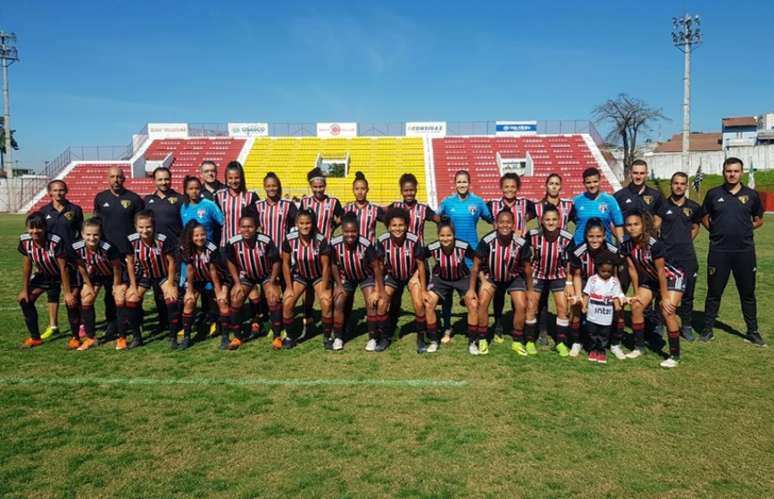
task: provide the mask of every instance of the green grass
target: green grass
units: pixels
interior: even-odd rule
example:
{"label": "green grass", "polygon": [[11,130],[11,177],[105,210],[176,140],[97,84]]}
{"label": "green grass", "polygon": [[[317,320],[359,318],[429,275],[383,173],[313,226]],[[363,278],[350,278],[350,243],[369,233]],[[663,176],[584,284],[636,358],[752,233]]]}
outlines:
{"label": "green grass", "polygon": [[[721,329],[713,344],[684,344],[683,363],[673,371],[658,368],[659,356],[599,366],[580,360],[561,359],[544,348],[536,358],[520,358],[510,353],[510,342],[492,346],[489,357],[469,357],[461,337],[435,355],[417,356],[412,333],[381,354],[365,354],[363,335],[349,342],[343,353],[324,352],[318,337],[291,351],[272,352],[266,338],[251,342],[238,352],[219,352],[215,340],[200,342],[184,353],[171,353],[162,340],[136,351],[116,352],[109,344],[89,352],[66,352],[64,339],[53,340],[30,352],[18,349],[26,331],[14,301],[21,269],[15,247],[23,219],[16,216],[0,217],[0,264],[6,273],[0,283],[0,319],[5,326],[0,342],[0,495],[10,497],[135,496],[302,497],[653,497],[657,496],[774,497],[773,349],[757,349]],[[774,217],[767,217],[767,226],[757,233],[761,331],[771,339],[774,321],[768,314],[774,292]],[[726,330],[744,330],[732,282],[723,301],[720,317]],[[703,308],[704,276],[699,279],[697,309]],[[697,244],[703,261],[707,235],[702,234]],[[400,325],[410,326],[411,316],[404,315]]]}
{"label": "green grass", "polygon": [[[720,185],[724,182],[722,175],[705,175],[698,193],[691,189],[690,193],[690,198],[701,203],[707,191],[712,188]],[[767,170],[765,171],[756,171],[755,176],[756,186],[756,190],[760,192],[774,192],[774,170]],[[649,180],[648,184],[653,187],[658,188],[665,197],[671,195],[670,188],[670,178],[662,179]],[[741,181],[747,186],[749,183],[749,173],[744,173]],[[693,181],[694,177],[690,177],[689,182],[689,186]]]}

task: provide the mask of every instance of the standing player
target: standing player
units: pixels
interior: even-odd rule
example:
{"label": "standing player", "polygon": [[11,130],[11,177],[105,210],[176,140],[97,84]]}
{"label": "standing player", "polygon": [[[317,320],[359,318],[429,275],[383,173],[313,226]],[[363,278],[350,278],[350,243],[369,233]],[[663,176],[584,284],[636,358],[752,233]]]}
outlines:
{"label": "standing player", "polygon": [[687,198],[686,193],[688,186],[688,175],[682,172],[677,172],[671,176],[671,195],[660,205],[655,214],[655,225],[660,228],[660,235],[665,247],[665,251],[673,264],[684,271],[686,284],[685,289],[678,312],[681,322],[681,335],[688,341],[693,341],[692,318],[694,292],[698,269],[698,262],[693,242],[699,232],[703,214],[702,207],[695,202]]}
{"label": "standing player", "polygon": [[331,243],[332,274],[335,281],[334,298],[334,335],[333,350],[343,350],[343,333],[347,315],[347,307],[359,286],[362,291],[366,309],[369,341],[375,341],[378,321],[385,319],[378,316],[379,303],[384,293],[384,282],[381,261],[375,243],[360,234],[361,222],[353,212],[347,212],[342,218],[342,234],[334,238]]}
{"label": "standing player", "polygon": [[655,230],[652,226],[650,215],[632,211],[626,218],[626,230],[629,237],[622,245],[621,252],[627,258],[629,274],[634,292],[632,304],[632,326],[634,337],[635,348],[627,354],[627,358],[636,358],[644,354],[644,314],[654,297],[659,296],[661,312],[667,327],[670,356],[659,365],[666,368],[677,367],[680,357],[680,331],[676,313],[685,288],[684,272],[671,264],[667,258],[663,242],[655,238]]}
{"label": "standing player", "polygon": [[223,214],[215,202],[208,198],[201,195],[202,191],[202,184],[200,178],[193,176],[186,176],[183,181],[183,188],[184,192],[183,199],[179,211],[179,217],[184,227],[191,221],[195,221],[204,227],[209,241],[219,241],[220,227],[224,224],[225,220]]}
{"label": "standing player", "polygon": [[416,198],[418,187],[418,181],[413,173],[403,173],[399,180],[399,185],[401,193],[402,201],[393,202],[388,208],[398,208],[406,210],[409,215],[408,231],[416,235],[421,245],[424,244],[424,228],[427,221],[438,223],[440,218],[431,207],[426,204],[418,202]]}
{"label": "standing player", "polygon": [[355,201],[346,204],[344,208],[345,213],[351,212],[355,214],[359,223],[359,233],[373,243],[376,241],[376,223],[384,219],[384,210],[383,208],[368,201],[367,196],[369,189],[368,182],[363,172],[357,171],[353,183],[353,193],[355,197]]}
{"label": "standing player", "polygon": [[226,242],[239,233],[239,225],[242,216],[247,213],[255,213],[255,206],[258,201],[258,197],[253,191],[247,191],[243,168],[239,162],[233,161],[227,165],[225,176],[227,188],[216,192],[215,199],[217,204],[224,216],[224,221],[220,243],[220,247],[225,247]]}
{"label": "standing player", "polygon": [[536,216],[535,208],[535,204],[527,198],[518,195],[521,185],[520,177],[515,173],[506,173],[500,179],[500,186],[503,196],[499,199],[486,202],[492,217],[491,224],[496,224],[496,218],[500,211],[507,209],[513,213],[514,217],[514,231],[518,237],[525,237],[527,230],[527,225],[529,221]]}
{"label": "standing player", "polygon": [[708,341],[714,338],[713,329],[722,296],[730,274],[733,273],[740,299],[742,311],[747,329],[746,340],[757,346],[766,345],[758,329],[756,296],[755,291],[757,266],[753,231],[763,226],[763,208],[758,192],[740,183],[744,164],[739,158],[731,157],[726,159],[723,165],[724,184],[708,191],[705,197],[703,206],[704,216],[702,223],[710,234],[710,240],[707,264],[707,275],[708,289],[705,304],[706,317],[701,340]]}
{"label": "standing player", "polygon": [[263,184],[266,197],[256,204],[258,225],[261,232],[270,237],[276,248],[280,249],[290,231],[295,225],[295,220],[298,209],[292,201],[282,198],[282,185],[278,176],[273,172],[268,172],[263,179]]}
{"label": "standing player", "polygon": [[597,168],[591,167],[583,171],[583,179],[585,192],[576,196],[573,201],[575,212],[575,222],[576,228],[574,236],[575,245],[581,244],[584,236],[586,222],[592,218],[598,218],[604,225],[608,241],[612,241],[612,235],[619,242],[623,241],[623,218],[617,201],[612,195],[600,191],[600,183],[601,173]]}
{"label": "standing player", "polygon": [[556,173],[552,173],[547,176],[545,183],[545,194],[543,198],[534,204],[535,217],[542,220],[543,209],[549,205],[555,207],[559,215],[559,229],[567,230],[569,223],[574,220],[574,205],[572,200],[560,197],[562,185],[562,179],[560,175]]}

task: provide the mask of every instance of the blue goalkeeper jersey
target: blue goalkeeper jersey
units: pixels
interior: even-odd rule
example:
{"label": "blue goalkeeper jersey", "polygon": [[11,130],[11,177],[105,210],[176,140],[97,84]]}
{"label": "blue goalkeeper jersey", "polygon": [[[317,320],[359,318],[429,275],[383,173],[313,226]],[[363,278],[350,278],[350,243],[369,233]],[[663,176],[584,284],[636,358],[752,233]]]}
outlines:
{"label": "blue goalkeeper jersey", "polygon": [[591,198],[586,192],[578,195],[574,198],[575,220],[576,228],[574,236],[574,241],[576,245],[580,244],[584,241],[585,229],[588,220],[595,217],[600,219],[605,227],[606,236],[608,241],[612,241],[611,225],[618,227],[622,227],[624,223],[623,217],[617,201],[611,194],[600,192],[595,198]]}
{"label": "blue goalkeeper jersey", "polygon": [[438,215],[444,215],[448,217],[454,226],[457,239],[467,242],[472,247],[476,247],[478,243],[477,223],[480,218],[490,223],[493,219],[490,211],[483,199],[472,193],[469,193],[463,200],[456,194],[446,197],[441,203],[437,212]]}

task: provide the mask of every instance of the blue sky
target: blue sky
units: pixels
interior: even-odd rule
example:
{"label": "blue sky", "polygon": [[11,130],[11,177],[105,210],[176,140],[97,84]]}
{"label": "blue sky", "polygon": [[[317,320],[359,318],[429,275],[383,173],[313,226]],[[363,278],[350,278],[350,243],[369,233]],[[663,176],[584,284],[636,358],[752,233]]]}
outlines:
{"label": "blue sky", "polygon": [[37,168],[70,145],[129,144],[131,135],[149,121],[221,122],[232,121],[267,121],[271,122],[529,119],[587,119],[594,105],[623,91],[662,109],[671,119],[653,133],[666,138],[681,127],[682,56],[670,43],[671,17],[687,10],[701,14],[706,40],[694,57],[693,130],[718,131],[721,117],[774,111],[774,59],[770,51],[774,1],[652,2],[339,2],[113,1],[26,1],[0,5],[0,29],[17,32],[20,62],[11,67],[11,120],[22,148],[15,156],[23,165]]}

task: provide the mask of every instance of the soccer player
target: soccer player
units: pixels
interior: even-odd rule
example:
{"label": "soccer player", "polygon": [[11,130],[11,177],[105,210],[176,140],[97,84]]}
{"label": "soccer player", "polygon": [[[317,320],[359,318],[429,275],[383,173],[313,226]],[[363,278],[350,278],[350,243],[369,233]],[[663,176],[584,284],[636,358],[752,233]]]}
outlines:
{"label": "soccer player", "polygon": [[201,197],[214,201],[215,201],[215,194],[221,190],[226,189],[227,185],[218,180],[217,175],[217,165],[214,161],[206,160],[200,164],[200,174],[203,181],[203,187],[201,190]]}
{"label": "soccer player", "polygon": [[517,195],[521,187],[521,180],[518,174],[514,173],[506,173],[500,179],[500,186],[503,196],[499,199],[486,202],[492,218],[491,222],[494,226],[496,222],[496,218],[500,211],[507,209],[513,213],[514,217],[514,232],[520,237],[525,236],[527,231],[527,225],[530,219],[536,217],[535,204],[527,198]]}
{"label": "soccer player", "polygon": [[[231,311],[229,327],[222,330],[222,348],[238,349],[242,343],[240,312],[245,302],[249,298],[249,318],[254,321],[257,314],[260,297],[265,296],[270,315],[273,336],[272,347],[276,350],[282,348],[281,329],[282,325],[281,304],[281,293],[278,281],[281,266],[279,251],[268,235],[258,232],[258,224],[254,215],[245,213],[240,220],[240,234],[230,239],[226,246],[226,262],[232,286],[230,297]],[[235,335],[229,344],[229,328]]]}
{"label": "soccer player", "polygon": [[239,161],[232,161],[227,166],[225,174],[227,188],[215,192],[215,201],[224,216],[224,222],[221,235],[220,247],[224,247],[227,241],[239,234],[239,226],[241,218],[246,212],[255,213],[255,206],[258,201],[258,197],[253,191],[247,191],[243,168]]}
{"label": "soccer player", "polygon": [[[70,202],[66,197],[68,190],[66,183],[62,180],[53,180],[47,184],[47,191],[51,201],[40,209],[46,221],[48,232],[59,236],[66,248],[80,237],[80,233],[84,218],[81,207]],[[40,336],[45,341],[54,334],[59,332],[58,323],[59,295],[52,294],[48,304],[49,325]]]}
{"label": "soccer player", "polygon": [[561,198],[562,178],[558,173],[552,173],[547,176],[545,183],[545,194],[543,198],[534,204],[534,210],[536,218],[542,219],[543,208],[549,206],[554,206],[557,210],[559,214],[559,229],[567,230],[569,223],[574,220],[574,205],[571,199]]}
{"label": "soccer player", "polygon": [[685,272],[686,286],[677,315],[681,318],[681,335],[688,341],[693,341],[692,316],[694,293],[698,270],[698,261],[693,241],[698,235],[703,215],[702,207],[697,203],[689,199],[686,195],[688,187],[688,175],[682,172],[677,172],[671,176],[671,193],[655,212],[655,224],[660,230],[661,239],[664,244],[666,253],[674,264]]}
{"label": "soccer player", "polygon": [[524,330],[527,302],[527,292],[532,290],[532,277],[529,240],[520,237],[514,233],[514,214],[505,208],[498,214],[495,229],[482,238],[477,247],[472,273],[480,271],[479,276],[481,283],[478,293],[478,314],[477,329],[479,340],[477,345],[474,337],[470,336],[469,353],[477,356],[483,347],[484,352],[488,351],[487,335],[489,315],[488,308],[494,296],[499,290],[510,295],[514,312],[512,329],[513,351],[520,355],[528,355],[524,342]]}
{"label": "soccer player", "polygon": [[369,342],[376,339],[378,325],[386,319],[378,315],[380,301],[384,294],[384,281],[382,267],[376,244],[360,234],[361,222],[354,212],[347,212],[342,218],[342,234],[334,238],[331,243],[332,274],[335,281],[333,297],[334,305],[334,341],[332,347],[334,351],[342,350],[344,345],[344,330],[347,314],[347,306],[358,287],[361,289],[366,307]]}
{"label": "soccer player", "polygon": [[127,350],[126,336],[128,331],[133,335],[132,343],[127,348],[134,348],[144,345],[141,330],[143,297],[150,288],[159,288],[164,298],[167,311],[170,348],[177,349],[177,332],[179,324],[179,307],[175,248],[164,234],[155,232],[155,222],[152,211],[142,210],[135,217],[135,226],[136,232],[127,237],[133,251],[125,256],[129,282],[126,298],[129,331],[119,330],[119,338],[116,344],[116,350]]}
{"label": "soccer player", "polygon": [[317,232],[316,215],[312,210],[301,208],[296,217],[296,229],[287,236],[282,248],[282,270],[287,288],[283,296],[283,324],[287,337],[283,345],[287,348],[293,348],[298,340],[305,336],[306,328],[303,335],[296,335],[292,331],[294,306],[307,289],[312,289],[320,304],[323,327],[323,342],[325,349],[332,350],[334,340],[332,336],[333,322],[332,299],[330,287],[331,277],[330,246],[324,235]]}
{"label": "soccer player", "polygon": [[541,227],[529,231],[527,236],[532,252],[531,260],[532,280],[532,288],[527,294],[528,299],[525,326],[526,347],[527,353],[533,355],[537,354],[536,341],[537,318],[541,296],[546,292],[553,294],[556,310],[556,323],[557,335],[556,350],[563,358],[569,355],[567,344],[569,323],[568,296],[572,290],[572,283],[567,281],[568,248],[572,242],[572,234],[559,228],[560,218],[558,210],[553,204],[542,206]]}
{"label": "soccer player", "polygon": [[[383,257],[385,273],[385,305],[388,309],[380,311],[380,316],[389,313],[389,317],[381,330],[379,339],[372,343],[370,340],[365,350],[379,352],[383,351],[389,346],[400,311],[401,300],[404,289],[408,287],[415,315],[415,322],[417,329],[417,353],[424,353],[426,349],[425,340],[426,322],[423,297],[426,290],[426,271],[424,261],[424,252],[418,238],[415,234],[408,232],[409,215],[407,211],[399,208],[390,208],[385,215],[385,224],[388,230],[378,238],[379,252]],[[416,283],[410,280],[415,273],[419,273]]]}
{"label": "soccer player", "polygon": [[388,208],[400,208],[406,210],[409,215],[408,231],[416,235],[419,240],[420,244],[424,244],[424,228],[427,221],[438,223],[440,218],[431,207],[426,204],[418,202],[416,198],[418,187],[418,181],[413,173],[403,173],[399,180],[399,185],[401,193],[402,201],[393,202]]}
{"label": "soccer player", "polygon": [[50,301],[53,294],[59,295],[60,290],[64,291],[72,336],[67,345],[68,349],[78,349],[80,345],[78,334],[80,323],[80,310],[78,300],[78,290],[80,283],[76,272],[67,264],[65,244],[58,235],[48,232],[44,215],[39,212],[34,212],[26,217],[26,232],[20,236],[18,250],[22,257],[23,288],[17,297],[30,336],[23,342],[22,347],[31,348],[42,344],[38,323],[38,315],[34,303],[43,292],[47,292]]}
{"label": "soccer player", "polygon": [[467,326],[469,330],[467,335],[471,336],[470,327],[477,334],[478,304],[476,290],[476,276],[472,278],[473,285],[471,285],[470,270],[466,261],[472,261],[475,255],[473,249],[467,242],[456,239],[454,227],[450,221],[441,221],[438,226],[438,240],[428,245],[425,249],[425,261],[432,257],[435,262],[432,271],[432,276],[424,296],[425,312],[427,319],[427,329],[430,343],[426,350],[429,354],[437,351],[439,342],[438,331],[435,309],[439,301],[450,300],[455,290],[463,298],[467,311]]}
{"label": "soccer player", "polygon": [[179,209],[179,217],[184,227],[188,225],[191,221],[195,221],[204,227],[208,241],[219,241],[218,236],[221,227],[225,221],[223,214],[217,204],[209,198],[201,195],[202,191],[202,182],[198,177],[192,176],[186,176],[183,181],[183,189],[184,193],[182,202]]}
{"label": "soccer player", "polygon": [[83,224],[82,239],[72,244],[72,258],[80,273],[83,285],[80,291],[81,317],[85,332],[85,336],[78,350],[82,352],[96,345],[95,318],[94,304],[101,288],[105,288],[105,293],[113,294],[117,309],[119,319],[125,320],[125,301],[128,278],[121,256],[117,248],[102,238],[102,221],[95,217],[89,219]]}
{"label": "soccer player", "polygon": [[617,259],[609,252],[602,252],[595,259],[595,272],[587,281],[583,289],[582,310],[586,317],[586,327],[590,340],[589,361],[601,364],[607,364],[606,349],[611,333],[615,313],[621,311],[623,304],[627,302],[627,298],[622,292],[619,280],[614,276],[618,263]]}
{"label": "soccer player", "polygon": [[343,211],[340,201],[336,198],[326,195],[327,181],[325,176],[321,169],[316,167],[307,173],[307,179],[313,195],[303,197],[301,201],[301,209],[311,210],[315,217],[316,232],[329,241],[332,236],[335,229],[339,224]]}
{"label": "soccer player", "polygon": [[742,311],[747,329],[746,340],[757,346],[766,346],[758,328],[756,295],[755,291],[757,267],[753,231],[763,226],[763,207],[758,193],[741,183],[743,164],[742,160],[730,156],[723,163],[724,185],[708,190],[703,203],[704,217],[702,223],[709,232],[710,238],[707,266],[707,279],[708,287],[705,305],[705,322],[701,340],[708,341],[714,338],[713,329],[722,296],[730,274],[733,273],[740,299]]}
{"label": "soccer player", "polygon": [[186,264],[185,289],[183,304],[182,325],[184,333],[182,342],[178,346],[178,350],[186,350],[190,345],[191,333],[196,305],[200,295],[203,297],[203,306],[210,311],[210,316],[217,314],[221,333],[225,330],[227,338],[230,314],[228,288],[225,284],[223,278],[225,274],[217,245],[208,239],[206,228],[195,220],[191,220],[186,225],[182,235],[181,244],[181,260]]}
{"label": "soccer player", "polygon": [[600,183],[601,173],[597,168],[591,167],[583,171],[583,181],[586,191],[576,196],[573,201],[575,212],[575,218],[576,230],[574,236],[574,241],[576,245],[582,244],[586,221],[592,218],[598,218],[603,222],[608,240],[612,241],[613,234],[618,242],[623,241],[623,219],[617,200],[611,195],[600,191]]}
{"label": "soccer player", "polygon": [[359,223],[359,233],[373,243],[376,241],[376,223],[384,219],[384,209],[380,206],[374,204],[368,201],[367,196],[369,189],[368,182],[363,172],[357,171],[353,183],[353,193],[355,197],[355,201],[346,204],[344,208],[345,213],[351,212],[355,214]]}
{"label": "soccer player", "polygon": [[660,306],[662,315],[667,328],[670,357],[660,363],[661,367],[672,368],[678,365],[680,358],[680,330],[676,312],[681,300],[685,287],[685,273],[668,261],[663,242],[656,238],[650,215],[646,213],[632,212],[625,219],[628,238],[622,245],[621,252],[627,258],[629,274],[634,292],[635,299],[632,303],[632,325],[635,346],[633,350],[627,354],[627,358],[634,359],[644,354],[644,314],[654,297],[660,295]]}
{"label": "soccer player", "polygon": [[624,217],[633,212],[647,213],[652,216],[658,212],[663,201],[660,191],[646,185],[648,174],[648,166],[645,160],[638,159],[632,162],[630,170],[630,181],[628,185],[615,193],[614,196]]}
{"label": "soccer player", "polygon": [[298,209],[292,201],[282,198],[282,185],[278,176],[273,172],[268,172],[263,179],[263,185],[266,197],[256,204],[258,222],[260,231],[269,236],[274,244],[278,249],[282,247],[287,235],[295,225],[295,220]]}

